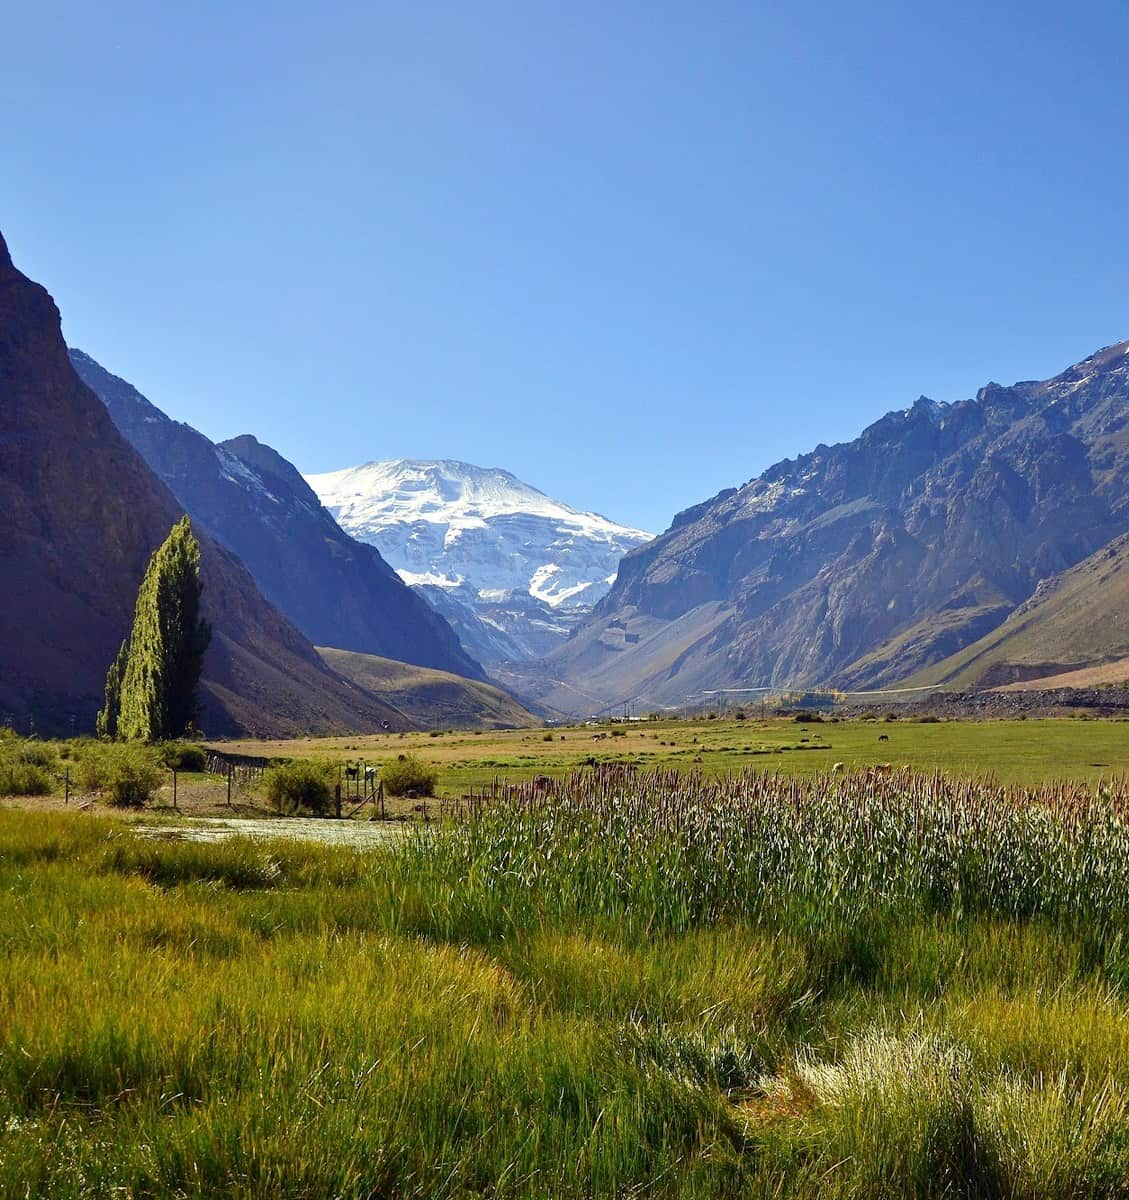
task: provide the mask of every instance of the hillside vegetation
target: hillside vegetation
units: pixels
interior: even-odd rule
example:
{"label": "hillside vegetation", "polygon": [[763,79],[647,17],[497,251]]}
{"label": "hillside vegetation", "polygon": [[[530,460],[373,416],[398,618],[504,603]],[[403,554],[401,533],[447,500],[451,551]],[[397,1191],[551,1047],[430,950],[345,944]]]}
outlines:
{"label": "hillside vegetation", "polygon": [[540,724],[539,720],[499,687],[443,671],[420,667],[372,655],[318,646],[318,653],[331,669],[391,705],[417,725],[426,728],[466,728],[499,729]]}

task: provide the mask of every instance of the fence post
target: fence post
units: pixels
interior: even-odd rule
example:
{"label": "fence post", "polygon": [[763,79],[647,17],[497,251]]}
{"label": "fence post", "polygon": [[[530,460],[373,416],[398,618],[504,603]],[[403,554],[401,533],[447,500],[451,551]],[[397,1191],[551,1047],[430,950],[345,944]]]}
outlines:
{"label": "fence post", "polygon": [[65,771],[65,804],[69,806],[70,782],[70,770],[68,765]]}
{"label": "fence post", "polygon": [[335,794],[334,798],[335,806],[335,815],[339,820],[342,811],[341,790],[340,782],[335,786]]}
{"label": "fence post", "polygon": [[232,787],[234,771],[234,765],[229,762],[227,776],[227,806],[232,809]]}
{"label": "fence post", "polygon": [[173,786],[173,804],[174,810],[178,808],[177,799],[177,777],[178,773],[176,768],[172,768]]}
{"label": "fence post", "polygon": [[379,799],[381,815],[382,820],[386,819],[384,788],[383,782],[381,780],[377,786],[377,794]]}

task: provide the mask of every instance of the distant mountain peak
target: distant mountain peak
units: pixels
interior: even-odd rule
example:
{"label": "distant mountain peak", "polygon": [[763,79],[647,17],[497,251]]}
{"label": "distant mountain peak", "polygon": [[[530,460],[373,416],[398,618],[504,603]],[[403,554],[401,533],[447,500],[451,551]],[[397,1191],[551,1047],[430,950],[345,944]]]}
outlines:
{"label": "distant mountain peak", "polygon": [[[451,620],[459,616],[449,606],[458,602],[468,625],[456,625],[464,642],[489,658],[534,656],[562,640],[576,622],[608,589],[623,555],[650,540],[652,535],[556,500],[501,467],[486,468],[457,460],[393,459],[304,477],[341,526],[358,539],[374,544],[407,583],[425,588],[436,603],[435,589],[446,593],[444,612]],[[472,630],[474,621],[487,623],[491,630]],[[498,633],[507,633],[503,649]]]}
{"label": "distant mountain peak", "polygon": [[513,514],[537,515],[581,526],[597,537],[602,532],[609,538],[633,537],[639,541],[648,540],[654,535],[615,523],[595,512],[579,510],[552,498],[499,466],[486,468],[458,460],[393,459],[377,460],[332,472],[305,475],[306,479],[340,521],[356,535],[368,522],[381,529],[391,512],[401,519],[407,515],[435,523],[485,519]]}

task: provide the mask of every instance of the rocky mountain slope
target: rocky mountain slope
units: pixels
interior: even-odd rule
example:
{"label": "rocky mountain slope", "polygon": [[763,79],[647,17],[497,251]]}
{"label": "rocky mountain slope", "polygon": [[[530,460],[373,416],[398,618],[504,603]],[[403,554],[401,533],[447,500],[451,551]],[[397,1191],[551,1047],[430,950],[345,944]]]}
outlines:
{"label": "rocky mountain slope", "polygon": [[107,371],[83,351],[71,349],[71,360],[80,377],[102,400],[119,430],[165,483],[194,522],[241,558],[261,590],[311,641],[449,671],[477,679],[485,678],[481,667],[463,649],[447,622],[404,584],[373,547],[353,540],[340,529],[295,468],[275,451],[248,434],[217,445],[186,424],[171,420],[130,384]]}
{"label": "rocky mountain slope", "polygon": [[1129,342],[1100,351],[1052,380],[982,388],[975,399],[942,405],[921,397],[911,408],[884,416],[855,440],[780,462],[757,478],[678,515],[667,533],[623,559],[615,585],[582,630],[551,656],[534,693],[544,703],[576,711],[629,698],[642,702],[679,704],[717,688],[830,684],[849,689],[888,686],[958,651],[999,626],[1045,579],[1070,568],[1129,527]]}
{"label": "rocky mountain slope", "polygon": [[1003,686],[1087,687],[1129,679],[1129,535],[1120,536],[1069,570],[1042,582],[1033,594],[989,634],[906,681],[908,685],[938,684],[964,690]]}
{"label": "rocky mountain slope", "polygon": [[[115,427],[102,403],[76,376],[61,335],[58,311],[47,292],[15,268],[0,236],[0,537],[3,595],[0,605],[0,719],[61,734],[92,729],[108,666],[130,626],[137,589],[149,557],[183,510]],[[212,734],[247,732],[282,736],[302,732],[405,727],[409,723],[397,712],[328,669],[305,638],[261,596],[243,565],[206,535],[202,535],[203,611],[214,627],[201,687],[205,728]]]}
{"label": "rocky mountain slope", "polygon": [[561,644],[608,590],[624,553],[648,541],[652,535],[616,524],[597,514],[579,511],[549,497],[502,470],[481,468],[457,461],[392,460],[305,477],[324,504],[348,533],[377,547],[405,581],[421,589],[453,625],[472,653],[489,665],[507,659],[535,659]]}

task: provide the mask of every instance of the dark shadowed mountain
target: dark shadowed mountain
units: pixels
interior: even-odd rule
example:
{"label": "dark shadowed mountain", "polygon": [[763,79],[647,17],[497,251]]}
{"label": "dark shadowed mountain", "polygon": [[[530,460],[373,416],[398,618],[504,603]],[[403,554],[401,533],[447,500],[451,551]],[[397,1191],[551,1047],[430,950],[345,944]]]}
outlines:
{"label": "dark shadowed mountain", "polygon": [[127,382],[108,372],[83,351],[71,349],[71,361],[82,379],[102,400],[120,431],[173,493],[193,521],[241,558],[261,590],[311,641],[452,672],[479,680],[486,678],[481,667],[463,649],[452,628],[385,563],[375,547],[355,541],[341,530],[296,469],[278,453],[247,434],[217,445],[190,426],[170,419]]}
{"label": "dark shadowed mountain", "polygon": [[996,628],[1048,578],[1068,569],[1129,528],[1129,342],[1103,350],[1049,381],[985,386],[974,399],[946,405],[921,398],[909,409],[884,416],[855,440],[778,463],[759,477],[680,514],[665,534],[623,558],[615,584],[585,627],[549,658],[547,682],[525,681],[526,693],[547,704],[576,711],[625,700],[678,704],[719,688],[829,684],[849,689],[888,686],[960,650]]}
{"label": "dark shadowed mountain", "polygon": [[[102,403],[76,375],[61,336],[58,310],[46,291],[16,270],[0,237],[0,545],[0,715],[48,733],[90,729],[101,700],[106,669],[131,625],[136,592],[150,555],[182,513],[182,507],[115,427]],[[226,550],[202,532],[203,611],[214,628],[201,686],[204,727],[212,734],[244,732],[272,735],[410,726],[402,714],[329,670],[306,639],[260,594],[247,570]]]}

